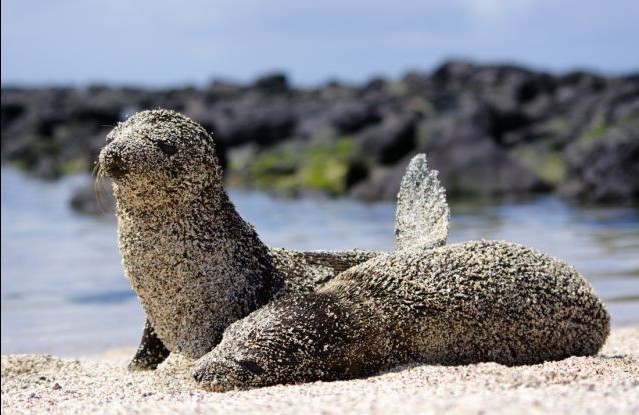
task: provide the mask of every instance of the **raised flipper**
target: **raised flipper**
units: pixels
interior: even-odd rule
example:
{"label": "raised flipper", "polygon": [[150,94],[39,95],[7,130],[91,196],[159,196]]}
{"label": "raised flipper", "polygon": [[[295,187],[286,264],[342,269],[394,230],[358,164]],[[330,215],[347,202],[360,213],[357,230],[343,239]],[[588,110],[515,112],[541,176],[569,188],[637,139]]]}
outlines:
{"label": "raised flipper", "polygon": [[[449,228],[449,210],[444,189],[437,178],[438,172],[428,168],[425,154],[417,154],[411,161],[403,178],[398,198],[396,221],[396,248],[400,249],[411,246],[421,245],[425,247],[435,247],[445,244]],[[347,269],[376,257],[381,253],[360,250],[336,251],[320,251],[302,252],[270,247],[269,252],[275,266],[284,276],[289,292],[309,292]]]}
{"label": "raised flipper", "polygon": [[448,236],[450,215],[449,207],[447,203],[445,190],[439,182],[437,171],[428,169],[426,154],[419,154],[413,157],[402,180],[398,198],[396,218],[396,249],[399,250],[411,246],[421,245],[434,247],[444,245]]}
{"label": "raised flipper", "polygon": [[133,371],[140,370],[153,370],[169,356],[170,352],[159,338],[148,319],[146,319],[142,336],[140,343],[135,355],[129,364],[128,369]]}

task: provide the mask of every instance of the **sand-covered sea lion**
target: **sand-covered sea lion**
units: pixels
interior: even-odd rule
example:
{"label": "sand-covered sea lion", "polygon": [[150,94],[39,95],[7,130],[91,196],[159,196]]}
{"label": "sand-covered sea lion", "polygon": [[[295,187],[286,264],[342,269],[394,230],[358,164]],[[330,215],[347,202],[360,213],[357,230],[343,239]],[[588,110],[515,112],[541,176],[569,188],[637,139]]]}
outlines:
{"label": "sand-covered sea lion", "polygon": [[[139,297],[147,316],[141,343],[130,367],[134,369],[152,369],[172,351],[178,351],[192,358],[198,358],[208,352],[219,342],[226,327],[285,292],[308,292],[354,265],[375,257],[379,253],[356,250],[337,252],[297,252],[284,249],[270,249],[263,244],[251,226],[240,217],[224,190],[213,138],[197,123],[173,111],[154,110],[138,113],[114,128],[99,156],[99,172],[113,177],[119,242],[125,273]],[[427,171],[424,156],[417,156],[411,165],[407,177],[412,177],[402,189],[405,196],[401,197],[397,217],[397,245],[401,246],[404,239],[428,239],[433,246],[444,242],[441,236],[448,223],[448,206],[435,172]]]}
{"label": "sand-covered sea lion", "polygon": [[187,118],[171,111],[157,110],[138,113],[114,128],[107,138],[108,142],[99,155],[100,170],[113,178],[119,242],[125,273],[139,297],[151,325],[168,350],[181,352],[190,357],[198,357],[209,351],[220,340],[222,331],[231,323],[266,303],[285,287],[284,278],[269,259],[268,250],[259,240],[254,230],[237,213],[222,186],[222,175],[212,138],[201,126]]}
{"label": "sand-covered sea lion", "polygon": [[345,271],[311,293],[286,296],[273,302],[228,327],[218,347],[197,362],[193,370],[194,377],[206,388],[216,391],[284,383],[344,379],[368,375],[399,364],[414,362],[457,364],[492,361],[508,365],[531,364],[568,357],[595,354],[603,345],[609,332],[609,315],[589,283],[571,266],[536,250],[512,243],[482,240],[431,248],[419,244],[379,256]]}

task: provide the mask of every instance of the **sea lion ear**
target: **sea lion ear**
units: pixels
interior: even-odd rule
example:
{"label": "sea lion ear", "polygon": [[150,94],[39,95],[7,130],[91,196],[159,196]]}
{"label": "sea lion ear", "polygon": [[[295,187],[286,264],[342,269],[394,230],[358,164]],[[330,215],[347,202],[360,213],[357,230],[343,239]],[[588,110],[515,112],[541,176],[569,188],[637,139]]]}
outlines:
{"label": "sea lion ear", "polygon": [[438,171],[428,169],[426,154],[418,154],[411,159],[406,172],[402,180],[398,197],[395,228],[396,242],[396,249],[418,246],[430,246],[434,247],[444,245],[448,236],[450,215],[449,207],[446,200],[446,193],[438,178]]}

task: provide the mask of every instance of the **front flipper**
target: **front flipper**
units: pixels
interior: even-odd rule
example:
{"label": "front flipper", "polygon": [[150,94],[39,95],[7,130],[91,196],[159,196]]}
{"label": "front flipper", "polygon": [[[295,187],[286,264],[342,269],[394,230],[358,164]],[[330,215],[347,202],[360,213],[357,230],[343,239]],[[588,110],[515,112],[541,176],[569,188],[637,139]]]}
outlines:
{"label": "front flipper", "polygon": [[381,253],[356,249],[345,251],[295,251],[282,248],[269,248],[269,254],[276,268],[283,276],[289,292],[297,293],[313,291],[320,285],[330,280],[343,271],[377,256]]}
{"label": "front flipper", "polygon": [[128,369],[132,371],[153,370],[169,356],[170,352],[159,338],[148,319],[146,319],[142,336],[140,343],[135,355],[129,364]]}

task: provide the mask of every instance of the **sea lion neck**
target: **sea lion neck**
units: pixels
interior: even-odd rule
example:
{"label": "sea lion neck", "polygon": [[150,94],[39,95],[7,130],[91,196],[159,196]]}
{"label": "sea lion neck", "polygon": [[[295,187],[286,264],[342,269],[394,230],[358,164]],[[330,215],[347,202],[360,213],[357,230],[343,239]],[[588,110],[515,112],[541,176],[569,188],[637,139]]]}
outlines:
{"label": "sea lion neck", "polygon": [[115,185],[114,190],[116,201],[116,213],[119,220],[135,221],[141,224],[153,224],[158,221],[164,223],[168,220],[177,221],[200,220],[197,218],[224,215],[225,209],[230,203],[227,193],[219,184],[212,183],[205,186],[196,195],[188,194],[181,196],[183,189],[168,190],[149,187],[131,188]]}

